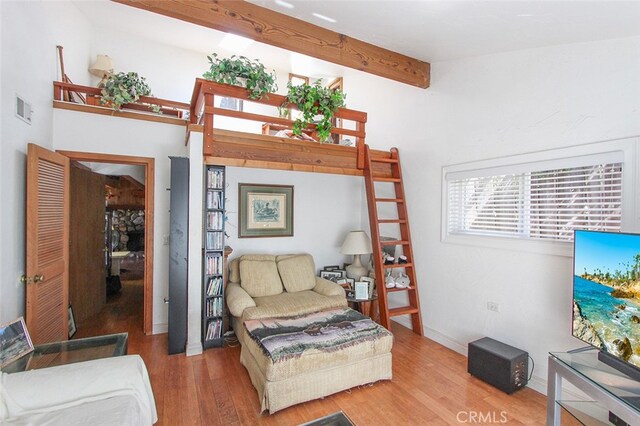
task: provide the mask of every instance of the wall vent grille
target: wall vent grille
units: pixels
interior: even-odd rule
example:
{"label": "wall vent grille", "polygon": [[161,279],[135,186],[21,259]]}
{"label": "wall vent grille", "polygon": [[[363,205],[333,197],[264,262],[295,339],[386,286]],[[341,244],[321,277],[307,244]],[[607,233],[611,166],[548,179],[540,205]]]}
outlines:
{"label": "wall vent grille", "polygon": [[16,95],[16,116],[24,121],[29,124],[33,123],[32,122],[32,115],[33,111],[31,105],[23,99],[20,96]]}

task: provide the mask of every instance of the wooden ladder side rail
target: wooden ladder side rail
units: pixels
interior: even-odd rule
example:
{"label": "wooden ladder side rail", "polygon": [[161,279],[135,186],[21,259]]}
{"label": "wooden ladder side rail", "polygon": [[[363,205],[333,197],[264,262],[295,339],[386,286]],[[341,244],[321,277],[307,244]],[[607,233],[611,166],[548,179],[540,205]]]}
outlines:
{"label": "wooden ladder side rail", "polygon": [[[217,115],[254,121],[273,123],[292,128],[295,121],[285,118],[219,108],[214,107],[215,96],[228,97],[275,107],[279,107],[287,103],[286,96],[275,94],[269,94],[261,99],[250,99],[247,90],[242,87],[218,83],[211,81],[197,78],[194,87],[189,110],[191,124],[205,124],[204,141],[204,156],[213,154],[212,148],[214,141],[214,130],[207,131],[207,123],[214,127],[213,115]],[[331,134],[348,135],[356,138],[356,146],[358,150],[357,165],[359,169],[364,169],[364,148],[366,132],[365,127],[368,115],[364,112],[340,107],[333,117],[355,122],[356,130],[340,127],[335,127],[331,130]],[[313,131],[318,127],[314,124],[309,124],[308,129]],[[287,108],[295,110],[299,109],[293,104],[288,104]]]}
{"label": "wooden ladder side rail", "polygon": [[[373,161],[391,164],[392,174],[391,178],[373,176],[372,157],[369,148],[365,145],[365,166],[364,173],[373,251],[380,317],[380,323],[389,330],[391,317],[408,314],[411,318],[413,331],[417,334],[423,335],[420,307],[414,261],[405,196],[402,179],[402,174],[398,152],[397,148],[392,148],[390,158],[375,158]],[[387,289],[385,285],[385,269],[403,266],[410,280],[410,287],[401,289],[395,288]],[[382,245],[402,245],[404,254],[409,262],[405,264],[383,265]],[[400,240],[385,242],[381,241],[379,225],[383,223],[398,223],[400,230]],[[409,305],[404,307],[388,309],[388,292],[407,291]],[[379,202],[396,203],[398,219],[379,219],[377,206]],[[375,181],[390,182],[394,183],[395,198],[376,198]]]}
{"label": "wooden ladder side rail", "polygon": [[375,272],[375,280],[377,284],[378,302],[379,306],[380,324],[385,328],[390,329],[390,319],[388,307],[386,287],[384,286],[385,281],[380,234],[378,223],[377,204],[375,193],[375,185],[373,178],[370,151],[369,145],[365,145],[365,161],[364,174],[370,227],[371,231],[372,253]]}
{"label": "wooden ladder side rail", "polygon": [[417,313],[411,315],[413,331],[419,330],[418,334],[423,336],[423,330],[420,310],[420,306],[416,273],[415,260],[412,245],[407,206],[407,198],[404,190],[403,177],[398,149],[393,147],[391,150],[391,156],[396,162],[391,164],[392,176],[396,176],[401,180],[394,183],[395,189],[396,197],[402,199],[403,203],[396,203],[398,218],[401,222],[399,226],[401,233],[401,240],[405,243],[403,244],[404,254],[412,266],[407,267],[407,274],[411,280],[411,285],[408,291],[409,305],[418,308]]}

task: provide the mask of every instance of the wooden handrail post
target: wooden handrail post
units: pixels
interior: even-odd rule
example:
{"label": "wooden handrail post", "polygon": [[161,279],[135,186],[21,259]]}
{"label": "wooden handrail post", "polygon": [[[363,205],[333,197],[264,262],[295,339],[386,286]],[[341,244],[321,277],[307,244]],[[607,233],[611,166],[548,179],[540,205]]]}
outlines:
{"label": "wooden handrail post", "polygon": [[204,120],[204,145],[203,143],[204,151],[204,155],[213,155],[214,131],[214,95],[211,93],[205,93]]}
{"label": "wooden handrail post", "polygon": [[53,96],[54,100],[59,101],[63,100],[62,99],[62,90],[60,86],[54,83],[54,89]]}
{"label": "wooden handrail post", "polygon": [[365,123],[358,121],[356,124],[356,130],[364,136],[356,138],[357,158],[357,169],[363,170],[365,166]]}

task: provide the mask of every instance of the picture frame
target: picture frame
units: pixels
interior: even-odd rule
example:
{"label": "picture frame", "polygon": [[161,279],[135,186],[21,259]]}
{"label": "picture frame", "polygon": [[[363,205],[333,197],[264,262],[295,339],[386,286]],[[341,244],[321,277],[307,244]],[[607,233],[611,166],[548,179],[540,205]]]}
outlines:
{"label": "picture frame", "polygon": [[34,347],[25,324],[23,316],[10,322],[0,326],[0,369],[15,360],[33,351]]}
{"label": "picture frame", "polygon": [[322,270],[324,271],[320,271],[320,277],[336,283],[339,279],[344,278],[341,272],[331,271],[326,271]]}
{"label": "picture frame", "polygon": [[326,266],[322,269],[325,271],[330,271],[339,270],[340,268],[340,266],[338,265],[329,265],[331,266]]}
{"label": "picture frame", "polygon": [[350,289],[354,289],[355,283],[355,279],[346,277],[347,282],[349,285]]}
{"label": "picture frame", "polygon": [[368,293],[369,297],[368,298],[372,297],[376,289],[375,283],[375,279],[370,277],[369,277],[364,276],[360,278],[360,281],[369,283],[369,288]]}
{"label": "picture frame", "polygon": [[294,187],[286,185],[270,185],[239,183],[238,197],[239,201],[239,215],[238,238],[277,237],[293,237],[294,199]]}
{"label": "picture frame", "polygon": [[337,280],[336,283],[341,286],[346,290],[344,291],[348,291],[351,289],[350,284],[347,280],[347,278],[341,278]]}
{"label": "picture frame", "polygon": [[370,283],[366,281],[356,281],[354,286],[355,298],[357,300],[365,300],[369,299],[369,289]]}
{"label": "picture frame", "polygon": [[70,340],[77,331],[77,327],[75,322],[75,318],[73,312],[72,305],[69,305],[68,310],[68,336]]}
{"label": "picture frame", "polygon": [[347,277],[346,272],[346,270],[342,269],[336,269],[332,271],[335,272],[340,272],[342,274],[342,278],[346,278]]}

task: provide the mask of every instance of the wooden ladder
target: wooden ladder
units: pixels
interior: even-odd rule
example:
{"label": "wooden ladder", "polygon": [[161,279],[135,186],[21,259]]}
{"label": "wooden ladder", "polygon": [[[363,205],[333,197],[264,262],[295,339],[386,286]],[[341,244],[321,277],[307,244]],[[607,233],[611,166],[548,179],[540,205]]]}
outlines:
{"label": "wooden ladder", "polygon": [[[364,172],[373,252],[381,325],[390,330],[390,317],[410,314],[413,331],[419,335],[423,334],[419,300],[407,210],[399,156],[397,148],[392,148],[390,157],[371,157],[369,146],[365,144],[365,163]],[[410,286],[406,288],[386,288],[385,283],[386,271],[394,268],[405,268],[406,273],[410,280]],[[382,246],[398,246],[402,247],[408,263],[384,265]],[[380,230],[380,224],[392,224],[397,223],[400,229],[400,240],[381,241]],[[388,309],[388,293],[407,291],[409,303],[405,306]],[[378,207],[379,203],[394,203],[397,207],[397,219],[378,219]],[[377,198],[376,193],[375,182],[385,182],[393,184],[395,196],[391,198]],[[372,163],[388,163],[391,169],[391,177],[382,177],[373,173]]]}

